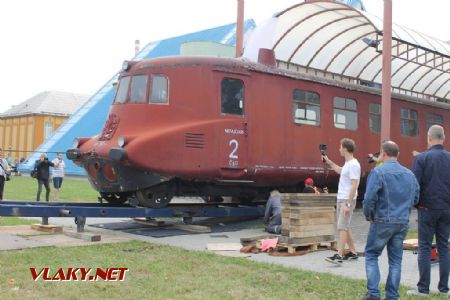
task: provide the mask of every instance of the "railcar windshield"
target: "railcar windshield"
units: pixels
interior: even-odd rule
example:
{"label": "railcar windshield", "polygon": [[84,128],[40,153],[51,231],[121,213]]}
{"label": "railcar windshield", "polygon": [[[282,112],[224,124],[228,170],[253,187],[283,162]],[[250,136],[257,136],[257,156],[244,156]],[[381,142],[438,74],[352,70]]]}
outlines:
{"label": "railcar windshield", "polygon": [[127,95],[130,79],[130,77],[124,77],[120,80],[118,90],[115,98],[114,103],[119,103],[117,104],[125,103],[126,99],[127,99]]}
{"label": "railcar windshield", "polygon": [[165,76],[161,75],[152,75],[151,84],[150,103],[167,103],[168,101],[168,80]]}
{"label": "railcar windshield", "polygon": [[130,102],[133,103],[146,103],[147,96],[147,85],[148,75],[140,75],[136,76],[133,76],[131,80],[130,97]]}

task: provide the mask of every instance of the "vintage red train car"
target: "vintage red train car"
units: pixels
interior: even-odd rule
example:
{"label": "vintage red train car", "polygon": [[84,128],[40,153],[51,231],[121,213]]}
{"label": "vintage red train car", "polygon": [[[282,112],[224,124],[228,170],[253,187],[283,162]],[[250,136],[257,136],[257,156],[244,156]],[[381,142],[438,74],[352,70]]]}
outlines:
{"label": "vintage red train car", "polygon": [[[68,150],[68,157],[86,169],[91,183],[108,202],[121,203],[134,196],[142,206],[163,207],[176,195],[201,196],[233,196],[243,201],[267,195],[270,190],[276,188],[283,191],[300,191],[305,178],[312,177],[318,185],[328,185],[332,191],[336,186],[338,175],[327,168],[321,160],[318,144],[328,144],[328,157],[337,162],[343,162],[338,151],[340,138],[349,137],[357,142],[356,157],[360,160],[365,177],[373,166],[367,162],[367,154],[377,152],[380,146],[381,100],[379,89],[296,73],[241,59],[202,57],[167,57],[128,63],[123,67],[116,95],[103,131],[95,137],[78,139],[74,149]],[[412,150],[426,150],[426,131],[430,124],[442,124],[449,133],[450,104],[393,94],[391,138],[398,143],[401,151],[400,162],[409,167],[413,162]]]}

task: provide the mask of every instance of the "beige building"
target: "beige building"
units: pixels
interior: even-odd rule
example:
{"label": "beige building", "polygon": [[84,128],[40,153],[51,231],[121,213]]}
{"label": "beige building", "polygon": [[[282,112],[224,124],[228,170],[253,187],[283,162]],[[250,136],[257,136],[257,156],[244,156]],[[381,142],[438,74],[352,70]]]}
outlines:
{"label": "beige building", "polygon": [[5,154],[11,156],[12,160],[28,156],[29,152],[34,150],[46,140],[62,123],[88,100],[89,96],[87,95],[53,91],[45,91],[19,104],[0,114],[0,147],[4,149]]}

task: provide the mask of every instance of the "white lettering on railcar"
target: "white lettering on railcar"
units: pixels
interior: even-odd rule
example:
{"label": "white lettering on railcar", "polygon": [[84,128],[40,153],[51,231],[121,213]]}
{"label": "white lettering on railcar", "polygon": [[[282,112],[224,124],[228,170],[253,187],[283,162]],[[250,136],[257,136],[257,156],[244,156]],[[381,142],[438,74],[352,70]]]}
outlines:
{"label": "white lettering on railcar", "polygon": [[240,129],[233,129],[227,128],[223,130],[226,132],[224,133],[229,134],[240,135],[244,135],[244,130]]}

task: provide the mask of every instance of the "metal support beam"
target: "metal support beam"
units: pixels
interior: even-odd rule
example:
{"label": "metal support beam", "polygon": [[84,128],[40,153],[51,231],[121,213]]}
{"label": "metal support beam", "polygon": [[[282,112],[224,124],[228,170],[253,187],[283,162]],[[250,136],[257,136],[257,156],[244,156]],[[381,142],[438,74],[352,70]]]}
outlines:
{"label": "metal support beam", "polygon": [[381,142],[390,139],[391,113],[391,64],[392,60],[391,56],[392,52],[392,0],[384,0],[383,34],[383,38],[382,79],[382,98],[381,131]]}
{"label": "metal support beam", "polygon": [[242,56],[243,44],[243,36],[244,16],[244,0],[237,0],[238,4],[237,9],[237,15],[236,36],[236,51],[235,55],[236,57],[240,57]]}

